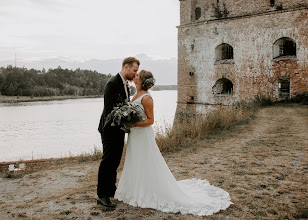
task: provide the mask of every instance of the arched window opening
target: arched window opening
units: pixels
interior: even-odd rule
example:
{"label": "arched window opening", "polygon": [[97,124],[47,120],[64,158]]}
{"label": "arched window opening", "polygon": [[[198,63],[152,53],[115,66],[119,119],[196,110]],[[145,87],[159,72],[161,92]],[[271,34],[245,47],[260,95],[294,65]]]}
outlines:
{"label": "arched window opening", "polygon": [[201,8],[199,7],[198,6],[195,10],[195,20],[198,21],[200,19],[201,15]]}
{"label": "arched window opening", "polygon": [[224,43],[216,47],[215,54],[216,52],[216,61],[222,60],[233,59],[233,47],[231,45]]}
{"label": "arched window opening", "polygon": [[275,4],[275,0],[270,0],[270,5],[273,7]]}
{"label": "arched window opening", "polygon": [[274,43],[273,48],[273,52],[274,58],[282,57],[287,56],[296,56],[296,44],[294,40],[290,38],[284,37],[279,39]]}
{"label": "arched window opening", "polygon": [[214,96],[232,96],[233,94],[233,84],[230,80],[225,78],[220,78],[222,79],[217,80],[215,84],[212,89],[212,91]]}

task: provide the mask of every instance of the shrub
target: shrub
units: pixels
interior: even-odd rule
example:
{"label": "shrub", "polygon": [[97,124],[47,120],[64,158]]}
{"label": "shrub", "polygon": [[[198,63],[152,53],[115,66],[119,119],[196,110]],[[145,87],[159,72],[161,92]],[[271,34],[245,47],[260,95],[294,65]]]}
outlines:
{"label": "shrub", "polygon": [[308,93],[305,92],[301,94],[297,94],[289,100],[291,101],[289,102],[299,103],[304,105],[308,105]]}

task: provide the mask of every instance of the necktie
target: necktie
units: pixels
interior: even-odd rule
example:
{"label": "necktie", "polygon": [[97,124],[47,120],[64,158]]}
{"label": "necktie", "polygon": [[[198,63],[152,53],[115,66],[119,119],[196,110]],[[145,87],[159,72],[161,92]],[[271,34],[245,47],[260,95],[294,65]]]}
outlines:
{"label": "necktie", "polygon": [[127,100],[129,98],[128,93],[128,83],[127,81],[125,85],[124,83],[124,87]]}
{"label": "necktie", "polygon": [[127,96],[128,100],[130,97],[130,91],[128,82],[126,82]]}

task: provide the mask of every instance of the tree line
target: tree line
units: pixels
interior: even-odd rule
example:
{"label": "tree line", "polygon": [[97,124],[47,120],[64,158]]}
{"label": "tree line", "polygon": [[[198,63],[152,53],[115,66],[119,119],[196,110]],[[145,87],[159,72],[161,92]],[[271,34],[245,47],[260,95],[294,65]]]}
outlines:
{"label": "tree line", "polygon": [[8,66],[6,67],[0,67],[0,95],[13,96],[51,96],[74,95],[78,96],[99,95],[103,94],[107,82],[112,76],[109,74],[101,74],[96,71],[76,69],[76,70],[63,69],[59,66],[57,69],[39,70],[31,69]]}

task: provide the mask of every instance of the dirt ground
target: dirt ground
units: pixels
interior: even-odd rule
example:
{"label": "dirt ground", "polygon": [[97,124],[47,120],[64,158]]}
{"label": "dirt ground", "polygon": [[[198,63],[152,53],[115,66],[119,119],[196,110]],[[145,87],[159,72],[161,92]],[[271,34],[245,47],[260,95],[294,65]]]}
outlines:
{"label": "dirt ground", "polygon": [[211,184],[222,188],[230,193],[233,204],[226,210],[210,216],[200,217],[189,215],[166,213],[150,209],[135,208],[117,201],[117,208],[113,210],[104,208],[96,203],[96,180],[99,161],[81,163],[70,166],[38,171],[19,178],[0,178],[0,219],[148,219],[245,219],[304,219],[308,217],[308,186],[308,110],[307,106],[288,105],[263,108],[256,114],[256,118],[247,124],[220,133],[202,141],[201,147],[192,146],[175,153],[164,153],[164,157],[176,179],[196,178],[209,180]]}

